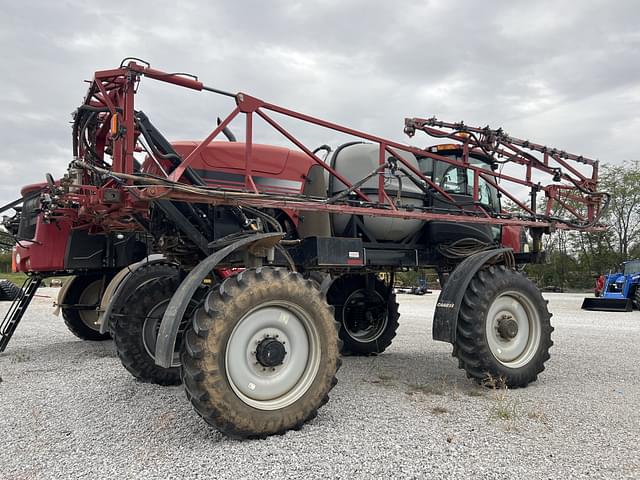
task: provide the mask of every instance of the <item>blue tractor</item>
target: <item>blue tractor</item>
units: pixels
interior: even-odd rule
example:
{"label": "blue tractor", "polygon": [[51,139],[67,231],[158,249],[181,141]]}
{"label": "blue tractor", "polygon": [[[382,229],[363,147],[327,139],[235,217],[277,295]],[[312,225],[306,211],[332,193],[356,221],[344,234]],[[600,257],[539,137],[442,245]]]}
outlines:
{"label": "blue tractor", "polygon": [[640,260],[633,260],[623,263],[622,272],[611,273],[605,277],[605,281],[601,296],[585,298],[581,308],[587,310],[610,311],[620,311],[631,312],[634,306],[640,310]]}

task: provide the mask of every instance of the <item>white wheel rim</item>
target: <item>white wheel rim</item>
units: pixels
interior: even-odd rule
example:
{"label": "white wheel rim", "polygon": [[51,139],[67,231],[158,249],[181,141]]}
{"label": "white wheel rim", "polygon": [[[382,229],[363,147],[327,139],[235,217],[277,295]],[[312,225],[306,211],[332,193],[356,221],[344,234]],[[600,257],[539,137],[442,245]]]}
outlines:
{"label": "white wheel rim", "polygon": [[[502,364],[510,368],[519,368],[529,363],[535,355],[540,344],[541,336],[541,323],[540,316],[530,299],[518,292],[508,291],[502,293],[496,297],[488,311],[485,325],[487,342],[494,357]],[[511,326],[511,332],[504,331],[509,329],[505,325]],[[515,324],[515,335],[513,328]]]}
{"label": "white wheel rim", "polygon": [[91,329],[96,331],[100,330],[99,316],[98,315],[97,307],[100,301],[100,296],[102,285],[102,280],[100,279],[89,284],[84,290],[77,301],[81,305],[96,305],[95,309],[88,310],[82,309],[78,310],[79,317],[86,326]]}
{"label": "white wheel rim", "polygon": [[[248,405],[261,410],[275,410],[284,408],[292,404],[308,391],[314,381],[320,366],[321,350],[320,336],[312,318],[296,305],[285,301],[275,301],[262,304],[248,312],[235,326],[227,342],[225,359],[227,377],[231,387],[237,396]],[[275,339],[282,343],[286,352],[282,363],[274,367],[266,367],[256,360],[256,347],[266,338]]]}

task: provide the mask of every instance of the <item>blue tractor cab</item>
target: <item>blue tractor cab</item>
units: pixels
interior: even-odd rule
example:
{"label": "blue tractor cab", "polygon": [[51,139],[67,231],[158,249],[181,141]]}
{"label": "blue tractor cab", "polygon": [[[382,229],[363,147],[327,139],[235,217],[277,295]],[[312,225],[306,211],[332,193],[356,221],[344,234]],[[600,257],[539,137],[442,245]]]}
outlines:
{"label": "blue tractor cab", "polygon": [[623,263],[621,272],[611,273],[605,276],[605,284],[600,297],[589,297],[584,299],[582,309],[588,310],[611,311],[622,311],[631,312],[634,306],[640,310],[640,260],[631,260]]}

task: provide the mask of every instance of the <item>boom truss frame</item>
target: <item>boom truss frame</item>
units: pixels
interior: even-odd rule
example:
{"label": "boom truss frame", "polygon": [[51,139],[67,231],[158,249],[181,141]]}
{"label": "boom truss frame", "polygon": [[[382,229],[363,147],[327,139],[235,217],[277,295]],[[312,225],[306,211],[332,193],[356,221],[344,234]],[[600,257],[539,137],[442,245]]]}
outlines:
{"label": "boom truss frame", "polygon": [[[94,133],[96,147],[92,149],[81,137],[81,125],[74,131],[74,157],[85,172],[84,183],[72,196],[83,205],[92,205],[89,211],[101,213],[100,222],[121,227],[120,217],[143,207],[146,202],[162,198],[189,202],[274,208],[412,219],[522,226],[548,230],[559,229],[602,230],[603,226],[598,223],[607,204],[608,194],[597,191],[598,161],[509,136],[501,130],[443,122],[433,118],[405,118],[404,131],[411,137],[419,130],[433,137],[455,142],[463,152],[460,158],[442,155],[435,151],[411,146],[324,120],[267,102],[245,93],[232,93],[206,86],[194,76],[157,70],[135,59],[115,69],[96,72],[82,107],[98,115],[99,126]],[[135,175],[133,154],[140,151],[135,120],[134,98],[142,76],[198,91],[206,91],[233,98],[236,106],[168,175],[152,179]],[[303,197],[299,195],[275,195],[261,192],[254,181],[254,121],[257,117],[264,121],[343,185],[350,194],[339,199]],[[379,169],[371,175],[378,175],[378,199],[375,203],[359,188],[360,182],[352,183],[329,165],[273,118],[273,113],[379,145]],[[227,128],[232,121],[244,114],[245,136],[244,189],[206,188],[186,184],[181,181],[198,154]],[[473,172],[472,208],[457,201],[452,195],[406,160],[400,151],[441,162]],[[447,213],[413,207],[408,209],[396,203],[385,190],[384,171],[403,170],[428,191],[441,196],[454,207]],[[480,178],[517,205],[519,212],[491,212],[480,203]],[[105,207],[104,192],[115,188],[124,192],[122,200]],[[529,189],[530,203],[526,205],[506,185]],[[522,178],[504,172],[498,166],[508,164],[524,168]],[[91,171],[107,174],[111,179],[100,186],[91,183]],[[493,164],[490,170],[469,161],[474,155],[481,155]],[[544,212],[536,211],[537,197],[542,192],[546,200]],[[548,177],[549,183],[536,182],[533,175],[537,172]],[[113,159],[110,166],[104,162],[105,148]],[[559,210],[565,217],[556,216]]]}

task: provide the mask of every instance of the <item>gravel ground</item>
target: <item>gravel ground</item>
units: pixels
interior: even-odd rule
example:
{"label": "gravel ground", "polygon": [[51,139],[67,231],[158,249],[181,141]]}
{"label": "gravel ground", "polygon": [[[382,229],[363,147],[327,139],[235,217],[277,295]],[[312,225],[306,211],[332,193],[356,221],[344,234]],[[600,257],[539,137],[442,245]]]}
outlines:
{"label": "gravel ground", "polygon": [[[392,347],[377,358],[346,358],[330,401],[303,430],[260,441],[234,441],[225,438],[202,422],[191,409],[180,387],[160,387],[136,382],[120,365],[111,342],[81,342],[67,332],[63,322],[52,315],[51,298],[37,297],[6,352],[0,356],[0,478],[256,478],[370,478],[374,477],[439,478],[640,478],[640,387],[638,383],[640,352],[640,313],[600,313],[580,311],[582,295],[548,294],[555,330],[551,361],[537,383],[524,390],[492,391],[475,387],[456,366],[449,345],[430,340],[431,319],[436,296],[400,295],[401,327]],[[39,293],[53,297],[56,289],[42,289]]]}

